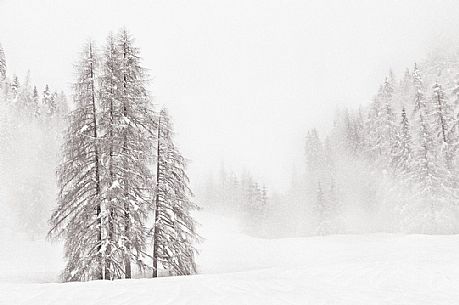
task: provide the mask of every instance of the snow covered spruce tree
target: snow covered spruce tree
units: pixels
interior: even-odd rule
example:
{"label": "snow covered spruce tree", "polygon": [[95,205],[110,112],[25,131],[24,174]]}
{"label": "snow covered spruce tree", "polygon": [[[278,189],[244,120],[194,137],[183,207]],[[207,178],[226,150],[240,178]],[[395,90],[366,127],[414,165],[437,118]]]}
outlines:
{"label": "snow covered spruce tree", "polygon": [[44,90],[42,94],[41,109],[40,111],[44,118],[49,119],[54,113],[56,105],[55,106],[55,101],[48,85],[46,84]]}
{"label": "snow covered spruce tree", "polygon": [[1,44],[0,45],[0,82],[1,82],[5,81],[6,77],[6,73],[7,69],[6,64],[6,60],[3,48]]}
{"label": "snow covered spruce tree", "polygon": [[101,194],[101,172],[97,108],[97,94],[95,84],[97,63],[93,44],[89,43],[84,47],[79,64],[77,65],[78,77],[73,87],[73,95],[76,108],[69,115],[69,125],[65,137],[64,148],[62,154],[62,161],[58,169],[58,184],[60,189],[57,208],[52,214],[50,222],[52,227],[48,235],[54,237],[65,237],[65,255],[67,262],[63,275],[64,281],[77,281],[97,279],[102,279],[104,275],[103,266],[105,259],[105,253],[102,249],[101,202],[103,198]]}
{"label": "snow covered spruce tree", "polygon": [[452,149],[452,135],[450,131],[452,127],[454,119],[454,111],[452,106],[447,98],[445,93],[441,85],[436,82],[433,87],[433,93],[432,100],[433,104],[431,108],[430,115],[433,119],[434,132],[437,140],[436,143],[439,148],[439,152],[448,170],[453,170],[453,161],[454,157]]}
{"label": "snow covered spruce tree", "polygon": [[444,185],[445,174],[436,157],[433,136],[427,121],[424,115],[420,113],[419,126],[420,124],[419,136],[419,140],[416,157],[414,164],[415,171],[413,175],[419,201],[418,210],[414,212],[415,219],[421,217],[417,222],[422,225],[421,232],[437,233],[437,224],[438,220],[436,215],[446,202],[445,194],[443,189]]}
{"label": "snow covered spruce tree", "polygon": [[10,104],[15,104],[17,101],[18,91],[20,87],[19,79],[18,79],[17,75],[13,75],[13,79],[10,85],[9,96],[8,95],[9,103]]}
{"label": "snow covered spruce tree", "polygon": [[106,260],[104,266],[106,273],[105,277],[110,279],[123,278],[130,278],[132,274],[131,262],[134,262],[141,271],[146,268],[146,244],[148,231],[145,224],[152,201],[152,176],[149,166],[152,160],[153,128],[153,116],[150,108],[150,104],[145,87],[146,82],[144,69],[140,65],[139,51],[133,44],[133,40],[126,30],[122,30],[117,36],[109,35],[105,50],[100,89],[101,103],[101,160],[104,170],[101,177],[101,184],[103,195],[103,208],[102,222],[104,229],[102,247]]}
{"label": "snow covered spruce tree", "polygon": [[366,123],[366,128],[368,132],[367,145],[367,150],[371,160],[373,159],[378,167],[385,169],[390,161],[390,153],[394,144],[396,132],[396,118],[393,109],[392,103],[394,90],[393,85],[387,78],[382,86],[381,86],[378,94],[373,101]]}
{"label": "snow covered spruce tree", "polygon": [[412,169],[413,153],[411,133],[409,121],[406,113],[405,108],[402,108],[400,125],[396,133],[395,141],[393,147],[391,157],[392,157],[391,164],[395,175],[401,175],[401,179],[405,181],[409,180],[409,175]]}
{"label": "snow covered spruce tree", "polygon": [[30,113],[33,118],[37,119],[40,115],[39,97],[37,88],[34,86],[32,95],[32,99],[30,107]]}
{"label": "snow covered spruce tree", "polygon": [[415,64],[412,77],[413,81],[414,93],[414,99],[413,116],[417,115],[418,114],[425,115],[427,111],[427,102],[425,97],[423,80],[421,74],[421,73],[417,64]]}
{"label": "snow covered spruce tree", "polygon": [[[409,207],[406,211],[410,213],[408,226],[418,226],[416,230],[429,233],[438,233],[442,231],[438,224],[447,225],[451,222],[450,217],[455,217],[452,213],[452,205],[454,201],[452,189],[448,184],[448,174],[444,163],[440,157],[438,146],[434,133],[438,130],[441,143],[443,141],[441,115],[438,115],[438,108],[428,104],[424,92],[424,87],[422,77],[416,65],[413,72],[413,78],[415,91],[414,100],[414,114],[417,121],[415,127],[417,130],[417,144],[413,166],[412,179],[414,183],[417,200],[413,203],[409,203]],[[442,99],[438,87],[434,100],[437,106],[439,102],[438,98]],[[442,124],[446,124],[445,120]]]}
{"label": "snow covered spruce tree", "polygon": [[28,72],[25,79],[19,88],[18,93],[18,98],[15,107],[16,114],[25,119],[31,119],[36,111],[33,96],[33,90],[31,85],[30,72]]}
{"label": "snow covered spruce tree", "polygon": [[186,162],[173,142],[173,132],[171,123],[166,109],[162,109],[159,114],[157,130],[157,161],[155,210],[153,234],[153,277],[157,277],[159,263],[170,275],[188,275],[196,272],[195,257],[196,251],[193,245],[198,238],[195,229],[196,225],[191,215],[192,210],[197,209],[197,205],[191,200],[191,192],[189,186],[189,181],[186,172]]}

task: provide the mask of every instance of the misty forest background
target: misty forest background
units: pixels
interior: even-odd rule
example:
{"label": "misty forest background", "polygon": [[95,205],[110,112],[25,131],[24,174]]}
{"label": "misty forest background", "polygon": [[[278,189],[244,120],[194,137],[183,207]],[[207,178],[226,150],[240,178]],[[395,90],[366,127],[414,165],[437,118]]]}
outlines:
{"label": "misty forest background", "polygon": [[210,210],[227,215],[236,215],[241,219],[247,232],[257,236],[276,237],[375,232],[392,232],[442,234],[453,234],[459,232],[458,196],[459,178],[458,174],[457,151],[459,143],[459,54],[457,49],[440,49],[430,53],[424,61],[414,64],[401,75],[394,75],[390,70],[378,89],[372,101],[355,109],[341,108],[336,111],[332,130],[324,135],[313,129],[306,132],[304,143],[304,162],[302,167],[294,169],[289,190],[284,193],[267,192],[265,187],[253,179],[249,173],[236,174],[222,166],[209,177],[207,184],[201,188],[201,204]]}
{"label": "misty forest background", "polygon": [[[186,255],[177,261],[164,246],[161,262],[171,275],[194,273],[195,245],[199,238],[194,231],[195,221],[191,218],[198,205],[205,211],[236,217],[247,234],[259,237],[283,237],[348,233],[391,232],[441,234],[459,233],[459,187],[457,151],[459,147],[459,49],[441,49],[429,54],[426,59],[408,67],[403,75],[394,75],[391,71],[376,90],[373,100],[355,109],[341,108],[337,109],[332,130],[322,135],[315,128],[304,133],[304,165],[295,169],[288,192],[280,193],[267,189],[262,180],[254,178],[249,172],[235,172],[223,165],[211,173],[204,184],[195,186],[195,197],[191,196],[186,175],[186,161],[173,143],[172,128],[165,110],[156,109],[148,92],[148,82],[140,67],[140,54],[135,52],[133,68],[139,82],[132,86],[133,91],[118,100],[139,106],[133,113],[141,120],[134,124],[146,129],[133,129],[138,145],[129,150],[140,159],[134,182],[136,189],[148,189],[146,193],[137,194],[125,202],[119,216],[94,212],[104,201],[92,201],[89,211],[95,215],[82,217],[83,221],[67,224],[55,234],[66,240],[68,264],[63,274],[65,280],[126,277],[127,260],[142,270],[151,268],[145,259],[149,257],[149,241],[155,233],[150,224],[156,216],[147,206],[137,205],[139,201],[152,202],[161,190],[167,199],[170,190],[157,188],[158,161],[161,149],[171,153],[182,175],[174,194],[168,202],[179,202],[172,214],[164,211],[165,225],[168,220],[185,219],[186,247],[182,249],[174,230],[166,229],[157,236],[168,236],[159,242],[174,246],[171,251]],[[108,134],[106,104],[110,92],[103,85],[110,81],[110,37],[97,54],[95,44],[84,45],[82,58],[76,68],[76,85],[71,93],[47,87],[37,89],[29,71],[23,79],[8,74],[7,56],[0,47],[0,168],[1,221],[3,234],[22,234],[31,239],[42,238],[50,231],[50,225],[59,221],[58,207],[65,208],[61,194],[65,184],[57,183],[56,170],[62,179],[62,165],[69,161],[69,153],[80,144],[68,140],[75,134],[88,132],[88,127],[73,129],[82,99],[80,83],[96,81],[93,77],[81,78],[90,66],[97,63],[101,81],[95,96],[100,99],[101,111],[96,113],[101,122],[104,135]],[[93,228],[97,233],[105,225],[123,223],[112,237],[119,239],[107,244],[115,248],[122,244],[114,255],[94,265],[71,255],[83,250],[69,238],[79,223],[91,226],[94,219],[100,221],[104,216],[107,222]],[[119,233],[126,229],[125,208],[132,204],[128,210],[137,215],[128,230],[135,228],[135,239]],[[165,177],[174,177],[175,167],[165,162]],[[109,151],[103,136],[93,147]],[[104,237],[94,235],[86,242],[100,244]],[[168,132],[160,134],[161,116]],[[132,124],[120,121],[119,131]],[[95,257],[107,249],[102,247],[93,253]],[[120,162],[120,173],[124,173],[126,163]],[[122,34],[113,39],[113,45],[117,45]],[[103,274],[101,265],[111,271]],[[167,141],[157,141],[162,135]],[[105,187],[111,191],[112,182]],[[133,43],[126,35],[125,42]],[[79,267],[71,264],[82,263]],[[78,171],[77,167],[68,170]],[[120,156],[128,155],[123,151]]]}

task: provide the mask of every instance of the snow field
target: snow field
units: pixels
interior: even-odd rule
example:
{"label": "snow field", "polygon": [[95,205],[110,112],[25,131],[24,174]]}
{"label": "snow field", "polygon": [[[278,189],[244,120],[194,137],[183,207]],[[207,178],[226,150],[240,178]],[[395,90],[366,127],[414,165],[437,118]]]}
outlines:
{"label": "snow field", "polygon": [[[58,272],[61,262],[56,263],[57,245],[37,247],[37,243],[22,251],[13,251],[15,247],[8,249],[18,259],[8,262],[4,250],[0,252],[0,265],[3,269],[9,265],[12,278],[0,277],[0,304],[39,304],[99,305],[138,304],[240,305],[309,304],[368,305],[373,304],[434,305],[459,304],[459,236],[396,235],[392,234],[346,235],[265,240],[248,237],[238,231],[236,222],[209,214],[201,213],[198,218],[201,224],[200,231],[205,240],[201,246],[198,262],[200,274],[195,276],[137,280],[99,281],[80,283],[40,283],[39,270],[48,271],[45,280],[49,280],[53,271]],[[19,269],[14,268],[28,257],[30,262]]]}

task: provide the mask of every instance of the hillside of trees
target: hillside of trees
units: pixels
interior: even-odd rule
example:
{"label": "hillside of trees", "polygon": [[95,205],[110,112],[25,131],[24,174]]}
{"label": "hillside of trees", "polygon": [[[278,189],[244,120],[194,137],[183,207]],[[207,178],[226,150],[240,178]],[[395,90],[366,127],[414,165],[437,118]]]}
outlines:
{"label": "hillside of trees", "polygon": [[[430,53],[427,59],[408,68],[403,75],[397,76],[390,71],[370,103],[364,104],[357,109],[339,108],[336,113],[332,130],[321,137],[316,129],[309,130],[305,135],[305,155],[302,169],[292,176],[291,188],[285,193],[257,196],[266,199],[258,200],[256,217],[263,215],[259,220],[243,221],[259,227],[253,233],[258,236],[292,236],[374,232],[398,232],[440,234],[454,234],[459,232],[458,169],[457,151],[459,147],[459,52],[444,49]],[[220,210],[236,210],[239,217],[253,208],[248,190],[258,185],[249,180],[222,172],[213,176],[201,192],[203,205]],[[257,194],[268,194],[264,191]]]}

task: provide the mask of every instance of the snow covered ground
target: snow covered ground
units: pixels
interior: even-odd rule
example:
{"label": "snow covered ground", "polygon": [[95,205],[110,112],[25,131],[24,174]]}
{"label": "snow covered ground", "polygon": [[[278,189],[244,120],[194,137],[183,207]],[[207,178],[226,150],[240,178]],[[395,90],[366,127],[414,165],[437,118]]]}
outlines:
{"label": "snow covered ground", "polygon": [[[43,239],[32,241],[25,236],[8,234],[5,238],[0,235],[0,285],[5,282],[24,283],[39,283],[56,282],[59,274],[64,266],[62,258],[62,248],[60,243],[52,243]],[[0,296],[0,304],[2,304]]]}
{"label": "snow covered ground", "polygon": [[202,245],[198,263],[200,275],[185,277],[134,280],[98,281],[83,283],[48,283],[56,280],[57,274],[62,267],[59,245],[40,242],[24,242],[0,248],[0,304],[10,305],[21,304],[46,305],[56,304],[83,305],[153,304],[157,305],[168,304],[224,305],[229,304],[247,305],[292,304],[343,304],[347,305],[394,304],[432,305],[459,304],[459,236],[392,235],[388,234],[354,235],[266,240],[247,237],[239,232],[234,223],[223,218],[203,213],[200,217],[202,235],[207,239]]}

